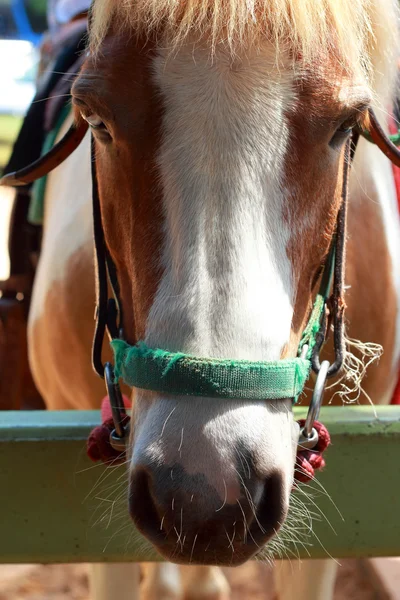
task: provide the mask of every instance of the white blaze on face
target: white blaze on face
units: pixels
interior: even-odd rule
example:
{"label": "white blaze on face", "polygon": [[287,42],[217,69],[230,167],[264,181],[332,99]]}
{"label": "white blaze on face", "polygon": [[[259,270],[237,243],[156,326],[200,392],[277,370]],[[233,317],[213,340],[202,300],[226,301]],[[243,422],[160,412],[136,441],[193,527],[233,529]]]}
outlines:
{"label": "white blaze on face", "polygon": [[283,174],[287,144],[290,133],[286,113],[294,102],[293,72],[281,65],[279,71],[275,65],[276,57],[269,44],[255,52],[234,58],[219,49],[212,59],[208,51],[187,47],[172,56],[161,50],[154,63],[155,77],[165,107],[163,135],[159,161],[164,192],[165,236],[163,259],[164,272],[148,320],[146,338],[149,345],[204,356],[257,360],[279,360],[284,345],[289,339],[293,311],[291,266],[286,251],[290,233],[284,217],[284,187]]}
{"label": "white blaze on face", "polygon": [[[292,272],[287,250],[290,233],[286,220],[284,169],[290,132],[287,114],[295,100],[293,71],[275,67],[275,53],[267,46],[253,54],[234,59],[219,49],[213,59],[206,50],[184,48],[172,56],[161,50],[154,62],[155,79],[163,101],[164,118],[159,162],[162,182],[165,229],[163,256],[163,274],[147,321],[146,342],[150,346],[208,357],[256,360],[278,360],[289,339],[293,312]],[[154,396],[151,404],[147,394],[138,390],[136,398],[135,442],[133,464],[181,465],[187,474],[202,473],[224,499],[238,497],[240,483],[237,473],[238,448],[244,447],[252,456],[261,479],[276,469],[284,476],[286,498],[291,488],[297,431],[291,415],[290,402],[246,402]]]}

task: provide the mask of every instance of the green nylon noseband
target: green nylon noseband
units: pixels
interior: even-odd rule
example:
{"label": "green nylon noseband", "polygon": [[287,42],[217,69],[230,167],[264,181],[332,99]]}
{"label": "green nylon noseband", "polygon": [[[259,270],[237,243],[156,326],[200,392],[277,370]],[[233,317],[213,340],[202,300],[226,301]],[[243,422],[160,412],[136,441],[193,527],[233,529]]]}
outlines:
{"label": "green nylon noseband", "polygon": [[121,340],[113,340],[111,344],[115,358],[115,375],[122,378],[129,386],[160,392],[180,395],[253,400],[266,400],[290,398],[297,398],[302,391],[310,370],[310,361],[300,358],[281,360],[274,362],[259,362],[207,359],[201,359],[187,354],[171,353],[158,349],[151,349],[142,342],[133,347]]}
{"label": "green nylon noseband", "polygon": [[303,334],[299,350],[299,356],[304,346],[309,346],[305,358],[300,357],[268,362],[254,362],[242,360],[223,360],[208,358],[198,358],[188,354],[168,352],[164,350],[149,348],[143,341],[132,347],[123,340],[115,339],[110,343],[114,353],[116,379],[122,378],[125,383],[130,386],[159,392],[179,395],[252,400],[274,400],[292,398],[295,403],[303,390],[311,369],[311,354],[320,326],[322,316],[325,309],[326,294],[320,292],[317,296],[308,324]]}

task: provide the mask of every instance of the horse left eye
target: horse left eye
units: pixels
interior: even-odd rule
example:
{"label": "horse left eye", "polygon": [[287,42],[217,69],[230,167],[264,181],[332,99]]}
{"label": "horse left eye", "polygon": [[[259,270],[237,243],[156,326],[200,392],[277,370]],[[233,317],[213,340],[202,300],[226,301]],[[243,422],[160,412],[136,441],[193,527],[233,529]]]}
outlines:
{"label": "horse left eye", "polygon": [[336,149],[342,145],[348,138],[351,134],[353,129],[356,125],[355,120],[347,120],[340,125],[331,139],[329,144],[332,148]]}
{"label": "horse left eye", "polygon": [[92,129],[96,129],[105,128],[104,122],[102,120],[98,115],[94,114],[87,116],[82,114],[82,116],[87,122]]}

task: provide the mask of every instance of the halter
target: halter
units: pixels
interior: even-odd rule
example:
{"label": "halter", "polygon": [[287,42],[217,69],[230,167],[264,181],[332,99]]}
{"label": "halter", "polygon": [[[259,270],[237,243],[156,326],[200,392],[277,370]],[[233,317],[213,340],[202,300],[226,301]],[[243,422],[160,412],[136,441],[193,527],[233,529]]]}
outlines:
{"label": "halter", "polygon": [[[400,167],[400,152],[381,128],[373,111],[369,109],[369,121],[366,131],[353,130],[352,138],[347,142],[344,154],[342,195],[335,231],[323,271],[319,290],[307,325],[303,333],[296,358],[268,361],[223,360],[198,357],[182,353],[173,353],[157,348],[150,348],[141,340],[133,347],[124,340],[122,307],[116,269],[106,244],[102,222],[96,167],[94,140],[92,136],[92,193],[97,296],[96,323],[92,354],[93,368],[99,376],[105,379],[113,415],[114,429],[109,437],[111,446],[120,451],[127,443],[129,427],[126,422],[126,412],[118,381],[121,377],[129,386],[165,393],[189,396],[254,400],[274,400],[291,398],[296,402],[312,370],[317,376],[314,392],[305,423],[300,432],[299,445],[303,448],[316,448],[319,439],[318,432],[314,425],[321,407],[326,380],[338,374],[342,367],[345,348],[344,337],[344,272],[349,173],[359,135],[375,143],[395,165]],[[47,174],[64,161],[80,144],[88,129],[87,123],[81,120],[77,125],[73,125],[67,134],[50,152],[34,163],[20,171],[9,173],[0,180],[0,185],[17,186],[26,185]],[[335,355],[334,363],[320,362],[320,353],[330,326],[332,324]],[[114,354],[115,366],[102,362],[102,343],[107,332]],[[113,297],[109,298],[108,289],[110,285]]]}

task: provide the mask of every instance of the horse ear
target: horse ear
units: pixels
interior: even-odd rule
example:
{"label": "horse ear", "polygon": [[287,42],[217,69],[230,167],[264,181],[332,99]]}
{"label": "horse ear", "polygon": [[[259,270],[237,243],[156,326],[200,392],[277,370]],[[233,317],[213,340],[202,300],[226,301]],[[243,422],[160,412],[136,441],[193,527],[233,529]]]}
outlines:
{"label": "horse ear", "polygon": [[27,185],[45,176],[65,161],[75,150],[79,146],[85,135],[88,129],[88,125],[85,120],[81,120],[76,124],[72,125],[66,134],[49,152],[37,160],[21,170],[9,173],[4,176],[0,179],[0,185],[15,187]]}
{"label": "horse ear", "polygon": [[366,130],[372,140],[389,159],[395,166],[400,167],[400,151],[397,147],[391,140],[381,127],[373,110],[370,107],[369,112],[369,122],[366,127]]}

